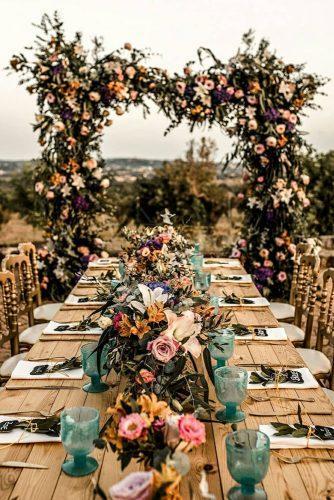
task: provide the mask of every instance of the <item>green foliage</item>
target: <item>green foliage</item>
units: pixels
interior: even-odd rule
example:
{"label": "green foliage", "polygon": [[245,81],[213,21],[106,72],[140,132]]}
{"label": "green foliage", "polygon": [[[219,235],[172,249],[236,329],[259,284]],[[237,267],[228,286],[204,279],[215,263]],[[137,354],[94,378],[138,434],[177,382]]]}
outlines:
{"label": "green foliage", "polygon": [[313,156],[307,156],[304,160],[304,166],[310,177],[311,181],[309,187],[309,196],[311,200],[311,204],[307,219],[308,227],[308,232],[318,235],[327,235],[334,234],[334,199],[333,195],[334,173],[334,150],[324,154],[317,154]]}
{"label": "green foliage", "polygon": [[128,209],[128,218],[133,219],[136,224],[155,224],[159,222],[159,216],[166,208],[172,213],[176,214],[178,224],[213,226],[217,223],[222,214],[227,211],[227,188],[218,178],[217,166],[213,159],[216,149],[214,142],[203,137],[198,145],[191,141],[186,154],[186,159],[177,159],[171,162],[165,162],[161,168],[155,170],[154,174],[149,177],[141,177],[134,187],[134,193]]}

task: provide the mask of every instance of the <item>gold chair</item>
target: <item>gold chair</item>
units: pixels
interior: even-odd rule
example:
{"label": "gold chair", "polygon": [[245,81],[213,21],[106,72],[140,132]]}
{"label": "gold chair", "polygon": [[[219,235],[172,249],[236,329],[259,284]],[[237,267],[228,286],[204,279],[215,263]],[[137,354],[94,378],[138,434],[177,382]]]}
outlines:
{"label": "gold chair", "polygon": [[296,293],[298,286],[298,282],[300,266],[300,261],[301,257],[311,251],[311,243],[298,243],[296,247],[296,251],[294,260],[293,271],[290,294],[289,302],[271,302],[270,307],[271,311],[275,317],[279,321],[288,321],[292,322],[295,315],[295,301]]}
{"label": "gold chair", "polygon": [[[322,286],[320,305],[320,312],[318,322],[316,349],[296,349],[303,358],[306,364],[314,376],[319,379],[325,379],[329,380],[330,389],[334,389],[334,380],[333,363],[334,359],[332,351],[331,360],[323,353],[324,339],[328,339],[328,344],[333,352],[334,308],[334,268],[329,268],[324,272]],[[332,396],[328,393],[330,400]],[[310,346],[310,342],[308,342],[308,347]]]}
{"label": "gold chair", "polygon": [[3,310],[3,314],[1,314],[0,329],[0,347],[3,347],[5,343],[9,342],[10,346],[11,356],[3,362],[0,368],[0,375],[1,379],[8,379],[19,361],[24,358],[25,354],[20,352],[18,325],[18,305],[17,294],[14,275],[8,271],[0,272],[0,292],[1,302],[0,306]]}
{"label": "gold chair", "polygon": [[[294,318],[293,324],[286,322],[279,322],[279,326],[284,327],[288,337],[293,342],[301,346],[309,347],[313,327],[315,306],[320,266],[320,258],[316,255],[305,254],[300,256],[296,289],[295,295]],[[303,327],[303,320],[306,319],[305,330]]]}
{"label": "gold chair", "polygon": [[33,312],[33,306],[32,289],[33,291],[32,277],[30,261],[29,257],[23,254],[13,254],[5,257],[2,262],[2,269],[10,271],[14,276],[16,287],[18,294],[18,315],[21,316],[26,314],[28,318],[29,328],[27,328],[20,334],[19,339],[20,343],[31,345],[36,343],[47,323],[43,323],[36,325]]}
{"label": "gold chair", "polygon": [[32,276],[32,295],[33,299],[35,298],[37,307],[34,308],[33,313],[34,319],[37,321],[50,321],[58,311],[62,305],[62,303],[48,303],[42,305],[41,296],[41,289],[39,279],[38,267],[37,258],[37,253],[36,248],[34,244],[30,242],[20,243],[18,246],[19,251],[28,257],[30,261]]}

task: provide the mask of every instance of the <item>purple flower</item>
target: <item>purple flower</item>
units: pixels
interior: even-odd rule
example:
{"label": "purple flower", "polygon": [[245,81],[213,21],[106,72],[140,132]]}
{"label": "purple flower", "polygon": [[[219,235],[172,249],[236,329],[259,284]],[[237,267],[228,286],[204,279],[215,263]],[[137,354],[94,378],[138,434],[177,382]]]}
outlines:
{"label": "purple flower", "polygon": [[62,110],[60,114],[63,120],[71,120],[73,117],[73,113],[71,109],[67,108],[67,109]]}
{"label": "purple flower", "polygon": [[89,202],[83,196],[79,195],[74,199],[73,205],[74,204],[75,209],[85,211],[89,209]]}
{"label": "purple flower", "polygon": [[271,108],[267,110],[264,115],[267,120],[271,122],[274,122],[279,118],[280,114],[275,108]]}
{"label": "purple flower", "polygon": [[170,286],[163,282],[146,282],[145,285],[152,290],[156,289],[157,288],[162,288],[165,293],[168,293],[170,290]]}
{"label": "purple flower", "polygon": [[52,67],[52,73],[55,75],[60,74],[63,70],[64,69],[61,63],[57,64],[57,65]]}
{"label": "purple flower", "polygon": [[221,88],[223,89],[215,89],[212,94],[212,98],[213,104],[218,104],[222,102],[227,102],[231,100],[233,96],[227,92],[225,88]]}
{"label": "purple flower", "polygon": [[255,279],[261,283],[265,283],[268,279],[272,278],[274,272],[273,269],[265,267],[260,267],[254,271],[254,275]]}

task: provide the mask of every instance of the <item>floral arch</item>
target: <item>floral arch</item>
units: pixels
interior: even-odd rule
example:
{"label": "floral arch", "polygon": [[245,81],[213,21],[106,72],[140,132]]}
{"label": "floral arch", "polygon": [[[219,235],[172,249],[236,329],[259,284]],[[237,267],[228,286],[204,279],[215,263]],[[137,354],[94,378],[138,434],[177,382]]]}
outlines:
{"label": "floral arch", "polygon": [[199,67],[196,71],[193,62],[186,64],[183,74],[169,75],[166,70],[149,66],[146,62],[150,54],[125,44],[122,49],[104,55],[100,40],[94,39],[91,55],[84,51],[79,32],[72,41],[66,39],[61,21],[55,13],[53,18],[43,16],[33,49],[33,57],[29,59],[23,54],[13,56],[10,63],[12,69],[21,75],[20,84],[25,84],[29,92],[36,95],[38,111],[33,129],[39,133],[39,142],[42,148],[42,161],[36,169],[36,190],[45,212],[45,227],[50,251],[44,255],[45,275],[53,289],[53,296],[60,296],[72,286],[75,274],[89,258],[90,254],[100,251],[101,242],[97,236],[97,217],[111,208],[106,205],[106,191],[110,180],[105,176],[100,151],[101,140],[105,127],[112,125],[114,115],[121,116],[133,106],[141,106],[148,112],[148,102],[152,100],[170,120],[168,131],[185,121],[191,129],[199,125],[217,125],[235,139],[233,152],[229,159],[236,158],[241,162],[244,172],[245,190],[238,195],[245,214],[244,229],[233,252],[235,256],[243,256],[247,269],[255,275],[258,285],[267,294],[282,296],[288,288],[294,250],[293,238],[300,230],[303,212],[310,203],[305,191],[310,179],[301,170],[301,155],[308,146],[300,129],[305,108],[315,108],[314,99],[325,80],[315,75],[305,74],[302,65],[286,64],[269,50],[268,42],[263,39],[255,50],[252,45],[252,33],[243,36],[244,47],[224,65],[209,49],[198,49]]}

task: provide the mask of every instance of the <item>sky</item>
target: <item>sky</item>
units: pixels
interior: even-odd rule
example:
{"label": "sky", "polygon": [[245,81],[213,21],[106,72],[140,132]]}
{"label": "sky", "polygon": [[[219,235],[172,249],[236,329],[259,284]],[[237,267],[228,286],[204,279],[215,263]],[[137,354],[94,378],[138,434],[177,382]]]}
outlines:
{"label": "sky", "polygon": [[[243,33],[251,28],[256,31],[257,39],[264,37],[270,40],[272,48],[288,63],[306,63],[306,70],[333,79],[325,88],[326,96],[318,97],[317,102],[322,106],[321,110],[311,111],[303,123],[303,129],[309,133],[308,140],[320,151],[324,152],[334,148],[334,31],[333,26],[334,0],[283,0],[277,1],[257,0],[56,0],[0,0],[0,68],[4,68],[12,55],[32,43],[35,31],[32,22],[38,23],[44,11],[50,13],[57,9],[65,24],[65,29],[69,37],[79,30],[83,33],[85,48],[89,47],[91,39],[96,35],[104,37],[105,50],[111,51],[128,42],[139,48],[150,48],[156,55],[151,62],[172,71],[181,71],[186,61],[195,59],[198,47],[209,47],[219,59],[226,61],[237,51]],[[230,141],[219,128],[211,129],[200,129],[191,135],[187,126],[180,126],[165,137],[164,132],[170,122],[153,107],[150,116],[144,120],[140,109],[134,109],[120,117],[115,117],[114,124],[105,132],[102,151],[105,157],[129,157],[167,159],[179,157],[183,154],[190,139],[205,136],[215,139],[218,147],[218,159],[228,152],[231,146]],[[34,96],[29,95],[18,83],[17,75],[7,76],[7,72],[2,69],[0,83],[0,159],[29,159],[39,157],[37,135],[33,133],[31,125],[37,110]]]}

